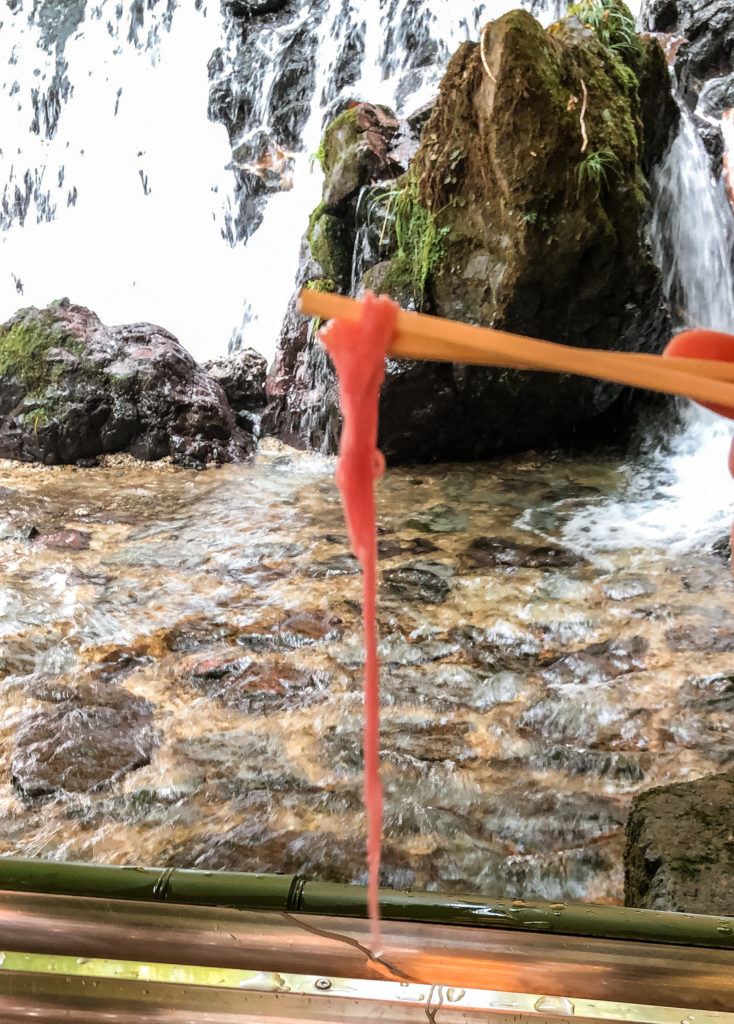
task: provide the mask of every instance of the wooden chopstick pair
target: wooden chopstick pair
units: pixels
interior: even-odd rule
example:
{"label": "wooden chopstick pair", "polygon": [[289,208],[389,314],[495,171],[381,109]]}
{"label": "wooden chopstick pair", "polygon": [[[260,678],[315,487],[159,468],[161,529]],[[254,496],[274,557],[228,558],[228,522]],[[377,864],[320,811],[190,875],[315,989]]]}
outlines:
{"label": "wooden chopstick pair", "polygon": [[[617,383],[690,398],[702,403],[734,408],[734,363],[716,361],[577,348],[417,313],[401,310],[398,315],[395,339],[389,351],[392,356],[417,360],[444,361],[573,374],[603,379]],[[361,315],[361,305],[356,299],[304,289],[300,296],[300,309],[304,314],[329,319],[358,320]]]}

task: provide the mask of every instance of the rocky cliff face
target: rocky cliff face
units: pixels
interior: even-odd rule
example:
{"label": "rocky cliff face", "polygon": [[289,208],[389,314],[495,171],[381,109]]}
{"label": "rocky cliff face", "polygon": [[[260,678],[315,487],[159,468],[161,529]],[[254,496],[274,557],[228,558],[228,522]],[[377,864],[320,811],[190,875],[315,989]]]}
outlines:
{"label": "rocky cliff face", "polygon": [[[177,462],[189,465],[238,460],[248,455],[254,446],[253,431],[238,426],[235,413],[216,378],[205,372],[169,332],[147,323],[107,328],[92,311],[62,300],[41,311],[33,308],[22,310],[0,328],[0,458],[49,463],[84,463],[106,453],[127,452],[145,461],[170,456]],[[262,402],[257,392],[257,373],[262,387],[263,366],[246,373],[254,409]],[[247,420],[241,417],[247,401],[240,395],[240,423],[247,428]]]}
{"label": "rocky cliff face", "polygon": [[[489,24],[480,44],[465,43],[453,57],[415,154],[402,177],[399,153],[410,154],[411,125],[401,125],[386,111],[363,107],[346,111],[325,133],[322,156],[326,178],[323,203],[313,214],[304,252],[302,279],[306,286],[349,292],[366,288],[391,294],[403,304],[452,318],[570,344],[658,352],[671,330],[657,272],[647,246],[648,174],[665,149],[678,118],[663,53],[656,40],[637,38],[629,11],[616,0],[579,4],[574,14],[545,32],[530,14],[517,10]],[[390,461],[476,458],[581,438],[620,397],[619,388],[593,381],[465,367],[391,362],[382,396],[380,443]],[[270,384],[269,428],[286,439],[332,452],[336,443],[338,416],[332,375],[316,341],[293,309],[286,323]],[[607,16],[596,23],[594,12],[603,6]]]}
{"label": "rocky cliff face", "polygon": [[[734,61],[734,8],[729,0],[711,0],[703,4],[698,0],[648,0],[643,5],[641,16],[643,24],[649,31],[664,34],[671,42],[677,38],[675,53],[676,71],[691,106],[704,90],[714,94],[708,98],[715,104],[723,100],[729,106],[733,106],[734,75],[732,68]],[[723,80],[728,83],[729,97],[724,99],[725,86]]]}
{"label": "rocky cliff face", "polygon": [[[232,145],[233,167],[237,181],[236,212],[230,228],[232,242],[247,239],[261,222],[263,208],[269,195],[290,187],[293,167],[293,153],[299,146],[301,131],[308,116],[314,83],[313,62],[310,58],[316,44],[313,21],[304,20],[277,54],[277,73],[271,77],[266,73],[275,58],[261,39],[264,27],[275,35],[293,19],[290,4],[273,0],[234,0],[223,5],[227,18],[228,44],[217,49],[209,62],[210,89],[209,118],[225,125]],[[314,6],[319,12],[324,4],[320,0]]]}
{"label": "rocky cliff face", "polygon": [[706,4],[693,0],[646,0],[642,7],[641,20],[646,29],[659,35],[673,65],[679,89],[711,156],[714,170],[718,177],[721,171],[724,145],[719,124],[723,115],[734,108],[734,7],[729,0],[710,0]]}

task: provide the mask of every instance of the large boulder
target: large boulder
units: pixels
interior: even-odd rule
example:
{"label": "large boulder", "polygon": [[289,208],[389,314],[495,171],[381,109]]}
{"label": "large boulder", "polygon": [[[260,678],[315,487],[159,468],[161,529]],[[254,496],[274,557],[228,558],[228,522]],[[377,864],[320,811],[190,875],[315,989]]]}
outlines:
{"label": "large boulder", "polygon": [[647,909],[734,916],[734,771],[723,774],[654,789],[634,799],[628,821],[625,860],[625,905]]}
{"label": "large boulder", "polygon": [[11,779],[17,790],[26,798],[44,797],[59,792],[91,792],[106,787],[126,774],[150,763],[159,738],[153,723],[153,704],[114,684],[101,687],[85,685],[40,693],[41,706],[25,712],[15,732],[15,744],[11,761]]}
{"label": "large boulder", "polygon": [[364,257],[379,251],[384,218],[374,215],[370,192],[375,189],[378,197],[386,195],[386,182],[393,182],[405,172],[418,147],[418,138],[427,112],[422,112],[401,123],[388,108],[365,103],[349,104],[327,127],[317,154],[325,174],[322,202],[313,212],[302,246],[296,292],[289,305],[274,362],[267,380],[268,407],[263,418],[263,431],[297,447],[314,447],[333,453],[338,445],[340,423],[335,379],[325,352],[312,336],[312,324],[297,312],[297,296],[302,287],[348,293],[363,264]]}
{"label": "large boulder", "polygon": [[[368,188],[376,173],[344,171],[350,143],[325,165],[324,201],[312,218],[309,255],[318,276],[306,285],[342,291],[364,288],[388,293],[407,306],[455,319],[573,345],[657,353],[669,336],[670,326],[659,274],[646,243],[649,195],[646,176],[661,157],[678,122],[665,59],[657,40],[637,38],[630,12],[618,2],[598,35],[585,22],[582,11],[545,31],[529,13],[517,10],[491,23],[481,44],[464,43],[453,57],[406,176]],[[460,366],[390,361],[381,399],[380,445],[391,462],[481,457],[584,438],[616,403],[615,436],[625,432],[627,395],[617,386],[583,379]],[[291,309],[270,381],[269,428],[286,440],[333,452],[336,439],[336,392],[333,376],[316,342]],[[359,201],[343,214],[338,205],[344,182],[360,184]]]}
{"label": "large boulder", "polygon": [[85,462],[107,453],[127,452],[141,459],[153,460],[168,456],[183,464],[233,461],[247,456],[254,446],[254,437],[236,426],[235,415],[220,385],[207,374],[168,331],[146,323],[107,328],[91,310],[61,300],[42,310],[31,307],[20,311],[0,328],[0,457],[49,464]]}
{"label": "large boulder", "polygon": [[238,425],[248,432],[256,434],[260,416],[266,404],[266,392],[267,360],[259,353],[252,349],[244,349],[226,357],[204,363],[201,368],[220,385],[230,405],[234,411]]}

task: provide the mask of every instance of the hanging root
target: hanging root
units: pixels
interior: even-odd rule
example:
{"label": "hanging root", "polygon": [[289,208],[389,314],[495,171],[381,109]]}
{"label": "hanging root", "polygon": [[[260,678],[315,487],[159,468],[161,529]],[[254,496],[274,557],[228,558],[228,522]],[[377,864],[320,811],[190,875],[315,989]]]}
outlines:
{"label": "hanging root", "polygon": [[485,47],[486,37],[491,24],[489,21],[484,27],[481,34],[480,43],[480,53],[484,69],[487,75],[496,86],[497,81],[489,66],[486,56]]}
{"label": "hanging root", "polygon": [[582,154],[587,152],[589,141],[586,127],[585,118],[587,112],[588,102],[588,91],[585,83],[583,79],[580,79],[583,96],[583,100],[580,115],[580,127],[583,143],[581,149]]}

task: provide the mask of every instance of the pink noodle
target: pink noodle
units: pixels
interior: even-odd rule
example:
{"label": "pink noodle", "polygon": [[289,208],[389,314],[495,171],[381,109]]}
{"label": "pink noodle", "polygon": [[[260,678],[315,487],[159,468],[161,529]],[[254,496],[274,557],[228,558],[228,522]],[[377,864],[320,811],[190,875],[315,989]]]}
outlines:
{"label": "pink noodle", "polygon": [[332,321],[319,335],[332,359],[338,375],[343,424],[336,478],[341,493],[351,546],[361,565],[363,576],[363,620],[365,655],[364,686],[364,798],[367,820],[368,907],[371,924],[373,954],[380,953],[379,888],[383,808],[383,798],[379,767],[379,666],[377,650],[376,599],[377,585],[377,542],[374,482],[384,471],[384,460],[377,447],[379,393],[384,377],[385,356],[394,333],[398,306],[391,301],[368,293],[363,300],[361,321]]}

